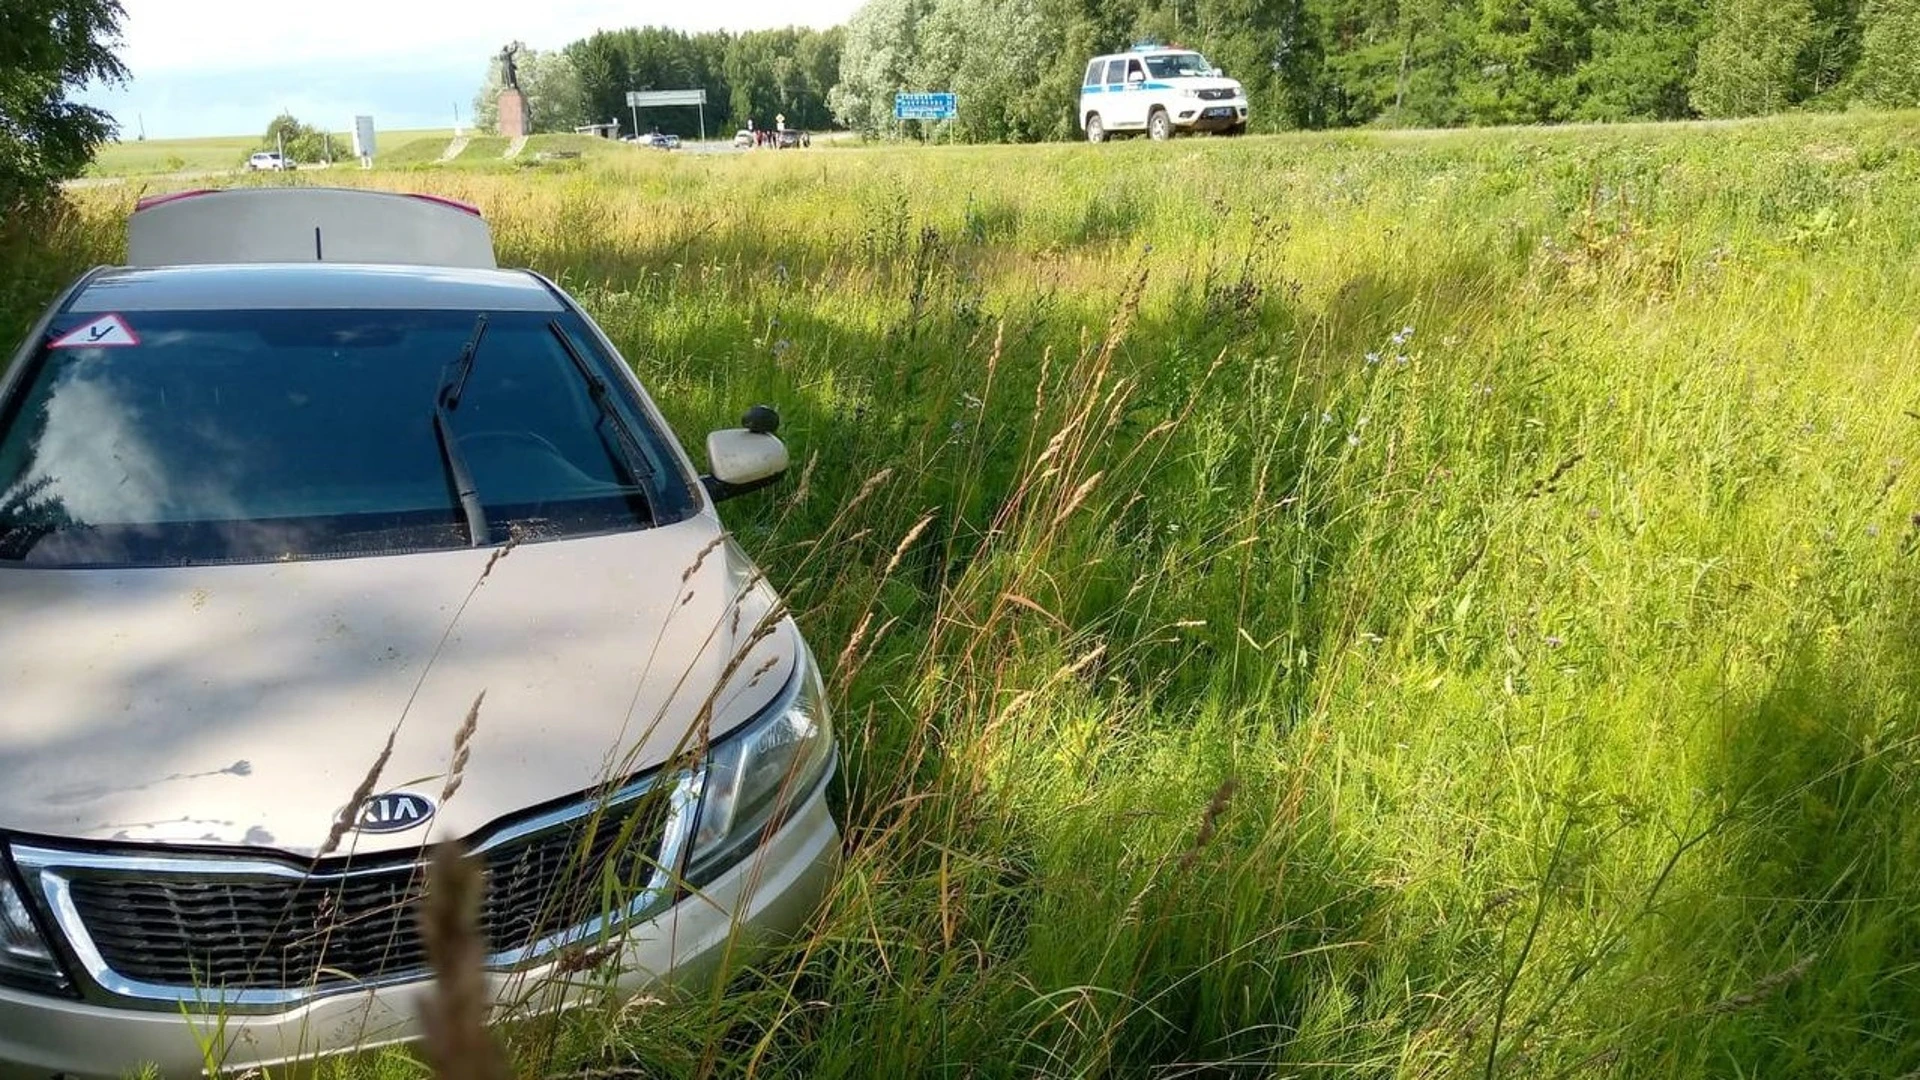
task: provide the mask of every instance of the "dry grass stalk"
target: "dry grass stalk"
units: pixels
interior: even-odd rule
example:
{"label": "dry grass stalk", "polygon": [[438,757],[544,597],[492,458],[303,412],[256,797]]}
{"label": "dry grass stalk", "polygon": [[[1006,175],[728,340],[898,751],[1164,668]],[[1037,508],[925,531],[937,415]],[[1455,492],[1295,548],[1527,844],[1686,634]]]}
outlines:
{"label": "dry grass stalk", "polygon": [[1190,870],[1204,849],[1209,845],[1216,835],[1218,820],[1227,808],[1237,788],[1238,779],[1230,775],[1218,786],[1202,815],[1200,825],[1192,845],[1182,856],[1178,866],[1182,873]]}
{"label": "dry grass stalk", "polygon": [[419,928],[435,980],[422,1006],[423,1052],[434,1075],[445,1080],[510,1080],[512,1074],[506,1056],[486,1025],[490,999],[483,968],[484,949],[478,924],[483,883],[478,863],[464,855],[455,842],[438,844],[429,866],[426,891],[418,913]]}
{"label": "dry grass stalk", "polygon": [[1104,472],[1097,471],[1079,485],[1062,508],[1055,516],[1050,524],[1050,529],[1060,525],[1079,508],[1093,489],[1104,476]]}
{"label": "dry grass stalk", "polygon": [[690,580],[701,568],[708,555],[724,543],[728,534],[724,531],[717,535],[700,549],[691,563],[683,572],[681,580],[683,584]]}
{"label": "dry grass stalk", "polygon": [[477,719],[486,692],[483,688],[476,697],[455,737],[452,758],[447,777],[439,797],[439,803],[444,806],[458,790],[462,782],[464,770],[470,759],[470,742],[477,729]]}
{"label": "dry grass stalk", "polygon": [[846,678],[845,672],[850,668],[852,661],[870,626],[873,614],[871,605],[863,615],[836,660],[835,669],[839,681],[844,685]]}
{"label": "dry grass stalk", "polygon": [[844,518],[865,501],[877,488],[890,479],[894,471],[893,467],[887,467],[869,477],[851,500],[843,506],[837,517]]}
{"label": "dry grass stalk", "polygon": [[490,574],[496,564],[507,556],[518,544],[523,534],[518,525],[510,527],[508,541],[493,552],[487,561],[476,583],[484,582]]}
{"label": "dry grass stalk", "polygon": [[905,554],[927,529],[934,519],[936,512],[930,510],[924,514],[901,539],[881,575],[882,581],[889,577],[899,565]]}
{"label": "dry grass stalk", "polygon": [[315,855],[316,862],[337,850],[343,837],[354,825],[359,808],[370,796],[391,756],[398,729],[398,724],[390,731],[382,750],[337,816],[324,843]]}
{"label": "dry grass stalk", "polygon": [[817,450],[810,454],[793,491],[786,501],[788,510],[803,505],[810,492],[810,482],[819,460],[819,454]]}
{"label": "dry grass stalk", "polygon": [[1712,1015],[1738,1011],[1759,1004],[1787,986],[1797,981],[1811,968],[1818,958],[1818,954],[1809,954],[1802,957],[1787,968],[1762,978],[1746,991],[1728,997],[1709,1005],[1706,1011]]}

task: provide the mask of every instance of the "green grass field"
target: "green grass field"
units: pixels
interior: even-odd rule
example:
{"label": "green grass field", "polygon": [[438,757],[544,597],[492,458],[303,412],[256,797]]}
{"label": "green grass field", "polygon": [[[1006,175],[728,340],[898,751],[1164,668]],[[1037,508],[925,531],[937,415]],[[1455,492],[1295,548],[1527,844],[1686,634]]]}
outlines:
{"label": "green grass field", "polygon": [[[625,351],[690,447],[755,401],[778,404],[798,467],[782,490],[725,506],[725,517],[790,598],[831,676],[846,759],[837,795],[847,830],[847,873],[807,937],[710,997],[582,1012],[557,1031],[514,1036],[530,1071],[553,1076],[1907,1077],[1920,1068],[1920,206],[1920,115],[1898,114],[1715,125],[743,155],[637,155],[541,165],[346,175],[345,181],[436,190],[483,206],[506,262],[543,269],[573,290]],[[3,311],[14,333],[72,269],[108,257],[131,192],[102,188],[39,240]],[[372,1068],[389,1077],[418,1071],[392,1054]]]}
{"label": "green grass field", "polygon": [[[243,166],[248,155],[263,146],[260,135],[182,139],[161,139],[113,143],[102,147],[87,175],[105,177],[130,177],[219,170],[236,170]],[[377,131],[375,144],[382,158],[389,154],[414,156],[416,144],[433,143],[428,159],[434,158],[453,136],[451,129]],[[343,152],[351,151],[351,131],[335,133]]]}

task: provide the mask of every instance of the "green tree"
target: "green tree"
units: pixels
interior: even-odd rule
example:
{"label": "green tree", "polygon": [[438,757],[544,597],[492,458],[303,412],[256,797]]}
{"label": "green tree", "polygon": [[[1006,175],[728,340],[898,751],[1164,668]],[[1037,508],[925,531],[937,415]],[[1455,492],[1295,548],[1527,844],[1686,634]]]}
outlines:
{"label": "green tree", "polygon": [[105,112],[69,101],[69,95],[91,81],[122,83],[128,74],[113,52],[124,13],[118,0],[7,0],[0,4],[0,215],[50,195],[60,181],[80,174],[98,146],[113,136],[114,124]]}
{"label": "green tree", "polygon": [[283,152],[293,163],[312,163],[332,160],[346,151],[346,146],[327,131],[304,124],[291,114],[283,112],[270,122],[257,149]]}
{"label": "green tree", "polygon": [[839,81],[828,96],[834,115],[840,123],[867,136],[901,133],[901,124],[893,118],[892,99],[895,92],[924,89],[909,83],[919,52],[919,23],[932,9],[931,0],[871,0],[854,14],[847,26]]}
{"label": "green tree", "polygon": [[1642,119],[1677,119],[1693,115],[1689,92],[1702,36],[1709,30],[1706,7],[1698,0],[1621,0],[1603,9],[1593,29],[1591,53],[1577,72],[1578,101],[1573,114],[1577,119],[1616,121]]}
{"label": "green tree", "polygon": [[1864,97],[1870,103],[1886,107],[1920,107],[1920,0],[1872,0],[1865,13],[1860,79]]}
{"label": "green tree", "polygon": [[1801,55],[1814,36],[1813,11],[1810,0],[1723,0],[1715,6],[1711,19],[1712,31],[1701,44],[1690,96],[1691,105],[1704,116],[1717,117],[1756,115],[1779,111],[1795,101],[1796,79]]}
{"label": "green tree", "polygon": [[[623,112],[590,112],[582,91],[580,74],[572,57],[562,50],[539,51],[522,47],[515,57],[517,80],[527,100],[534,132],[567,132],[592,120],[603,121]],[[497,124],[499,95],[504,86],[498,58],[489,58],[485,77],[473,103],[474,124],[480,130],[492,130]]]}

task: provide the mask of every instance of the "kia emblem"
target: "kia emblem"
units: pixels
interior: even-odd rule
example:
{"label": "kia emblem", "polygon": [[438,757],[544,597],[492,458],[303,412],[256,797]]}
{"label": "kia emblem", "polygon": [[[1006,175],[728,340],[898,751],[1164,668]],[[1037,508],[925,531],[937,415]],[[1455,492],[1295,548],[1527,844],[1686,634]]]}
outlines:
{"label": "kia emblem", "polygon": [[435,811],[434,803],[424,796],[407,792],[391,792],[370,797],[361,804],[355,818],[355,830],[364,833],[395,833],[418,827],[431,819]]}

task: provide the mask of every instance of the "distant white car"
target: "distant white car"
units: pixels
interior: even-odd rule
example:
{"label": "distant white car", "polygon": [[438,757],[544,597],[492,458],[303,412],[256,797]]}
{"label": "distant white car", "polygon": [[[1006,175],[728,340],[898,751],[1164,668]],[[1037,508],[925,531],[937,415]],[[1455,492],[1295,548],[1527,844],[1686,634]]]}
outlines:
{"label": "distant white car", "polygon": [[752,147],[754,144],[754,135],[752,131],[744,129],[736,131],[733,144],[736,147]]}
{"label": "distant white car", "polygon": [[291,164],[279,152],[256,152],[251,155],[247,163],[247,170],[252,171],[282,171],[291,168]]}
{"label": "distant white car", "polygon": [[1090,142],[1099,143],[1116,133],[1145,131],[1154,140],[1167,140],[1178,132],[1209,131],[1233,136],[1245,132],[1248,121],[1248,103],[1242,84],[1227,77],[1198,52],[1143,44],[1129,52],[1096,57],[1087,64],[1080,97],[1078,121]]}

